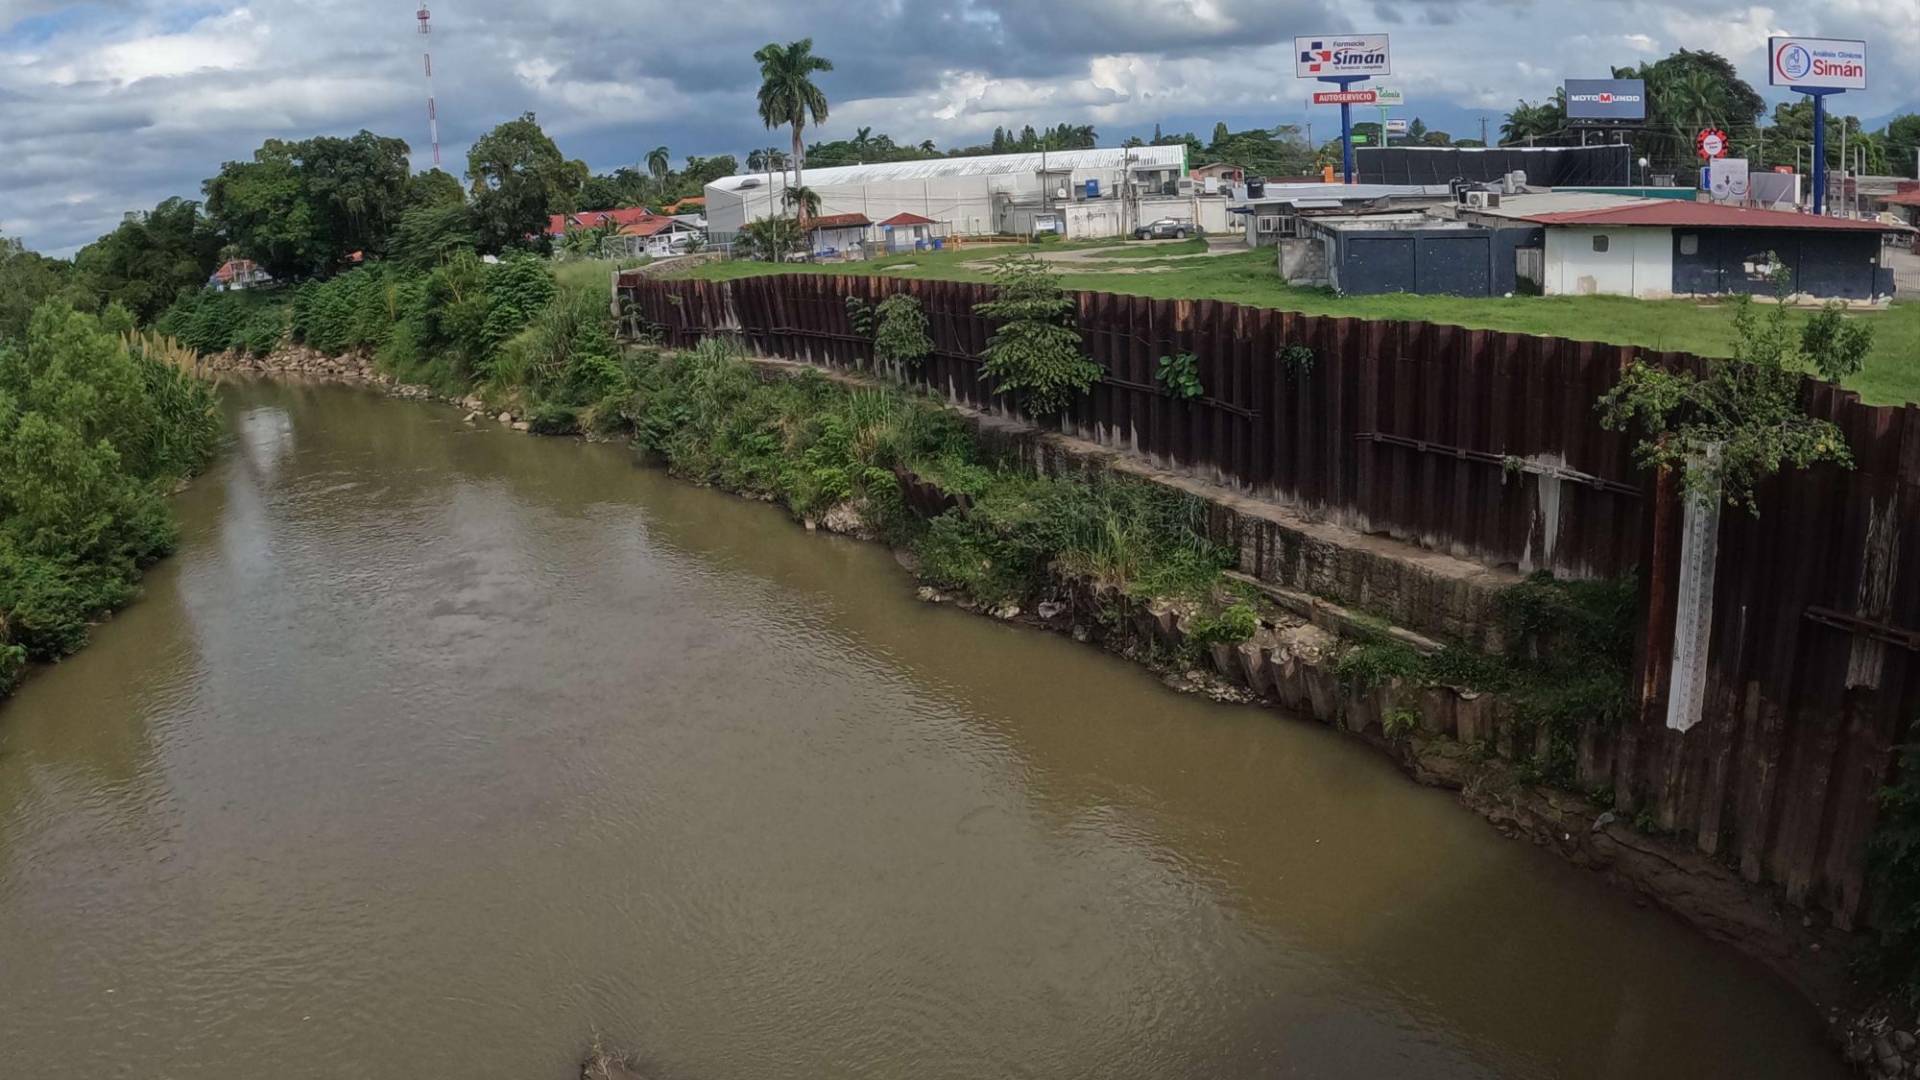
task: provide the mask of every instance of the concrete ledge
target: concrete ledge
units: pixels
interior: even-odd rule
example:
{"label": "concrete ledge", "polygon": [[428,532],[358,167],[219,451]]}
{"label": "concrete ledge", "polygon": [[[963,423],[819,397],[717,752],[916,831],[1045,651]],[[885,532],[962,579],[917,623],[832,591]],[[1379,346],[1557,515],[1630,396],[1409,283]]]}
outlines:
{"label": "concrete ledge", "polygon": [[[1098,470],[1128,475],[1193,495],[1209,504],[1208,531],[1212,539],[1237,551],[1237,570],[1260,583],[1303,592],[1390,622],[1421,636],[1459,641],[1493,653],[1502,648],[1493,614],[1494,596],[1523,579],[1516,570],[1491,567],[1393,539],[1310,518],[1296,509],[1252,497],[1223,486],[1163,469],[1130,454],[1004,416],[989,414],[929,394],[929,399],[969,420],[987,448],[1022,460],[1044,476],[1066,476]],[[760,370],[784,376],[807,370],[850,385],[879,385],[876,379],[798,361],[749,357]]]}
{"label": "concrete ledge", "polygon": [[1496,593],[1523,580],[1517,571],[1489,567],[1450,555],[1309,517],[1298,510],[1159,467],[1124,452],[1013,420],[946,403],[946,407],[972,419],[986,443],[1013,453],[1046,476],[1100,470],[1129,475],[1193,495],[1210,504],[1208,530],[1212,538],[1236,551],[1238,571],[1262,583],[1308,593],[1383,619],[1421,634],[1468,643],[1491,652],[1502,648],[1491,608]]}

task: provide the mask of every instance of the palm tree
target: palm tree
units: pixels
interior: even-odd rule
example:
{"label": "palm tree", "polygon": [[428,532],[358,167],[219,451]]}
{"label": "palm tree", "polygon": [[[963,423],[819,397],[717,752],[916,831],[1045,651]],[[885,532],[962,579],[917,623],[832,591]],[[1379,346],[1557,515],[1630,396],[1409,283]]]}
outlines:
{"label": "palm tree", "polygon": [[922,141],[919,145],[918,149],[923,153],[928,154],[933,154],[937,152],[934,140],[928,139]]}
{"label": "palm tree", "polygon": [[790,126],[792,135],[794,186],[803,185],[804,148],[803,131],[809,116],[816,125],[828,117],[828,100],[811,78],[814,73],[834,70],[831,61],[813,55],[811,37],[782,46],[772,42],[756,52],[753,57],[760,65],[763,82],[758,92],[758,115],[768,129]]}
{"label": "palm tree", "polygon": [[858,158],[863,162],[869,157],[872,149],[871,127],[860,127],[851,141]]}
{"label": "palm tree", "polygon": [[802,227],[812,217],[818,214],[820,207],[820,195],[812,189],[802,186],[796,185],[785,188],[783,195],[785,203],[796,210],[796,216]]}
{"label": "palm tree", "polygon": [[1508,144],[1520,143],[1533,136],[1546,136],[1555,134],[1565,127],[1565,107],[1552,100],[1537,104],[1521,100],[1514,109],[1510,111],[1500,130],[1502,142]]}
{"label": "palm tree", "polygon": [[671,160],[668,146],[662,145],[654,148],[646,154],[646,168],[656,181],[662,179],[669,173]]}

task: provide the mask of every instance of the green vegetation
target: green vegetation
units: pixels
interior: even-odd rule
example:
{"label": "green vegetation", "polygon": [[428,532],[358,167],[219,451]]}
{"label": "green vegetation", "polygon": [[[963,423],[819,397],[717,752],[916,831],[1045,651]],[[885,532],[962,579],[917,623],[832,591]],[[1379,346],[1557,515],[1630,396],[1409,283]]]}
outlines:
{"label": "green vegetation", "polygon": [[1880,902],[1881,917],[1876,921],[1881,945],[1875,958],[1881,978],[1900,987],[1908,1002],[1920,1002],[1920,737],[1920,724],[1909,728],[1906,743],[1899,747],[1899,762],[1894,783],[1878,794],[1879,814],[1868,848],[1869,882]]}
{"label": "green vegetation", "polygon": [[1859,372],[1872,343],[1873,328],[1843,319],[1839,305],[1831,304],[1795,328],[1784,302],[1791,285],[1783,266],[1774,272],[1777,302],[1762,320],[1749,296],[1735,300],[1736,351],[1733,360],[1710,360],[1706,376],[1666,370],[1635,361],[1599,402],[1604,424],[1613,430],[1637,425],[1646,433],[1635,454],[1644,468],[1673,468],[1683,473],[1687,490],[1758,512],[1753,486],[1788,464],[1801,469],[1820,461],[1852,466],[1846,437],[1833,423],[1804,415],[1798,400],[1802,374],[1813,374],[1837,383]]}
{"label": "green vegetation", "polygon": [[1099,379],[1102,370],[1083,354],[1074,301],[1065,295],[1058,280],[1039,259],[1029,256],[1011,256],[996,263],[994,274],[1001,291],[995,300],[975,305],[975,313],[999,320],[984,353],[983,373],[997,380],[995,392],[1013,393],[1030,413],[1041,416],[1057,414]]}
{"label": "green vegetation", "polygon": [[[1214,299],[1316,315],[1416,321],[1535,334],[1713,356],[1733,356],[1737,342],[1736,305],[1729,301],[1651,301],[1622,297],[1544,297],[1472,298],[1412,295],[1339,296],[1328,290],[1290,287],[1275,273],[1272,251],[1255,251],[1169,261],[1161,272],[1130,274],[1091,272],[1071,264],[1061,267],[1060,285],[1069,290],[1094,290],[1167,299]],[[1844,383],[1870,403],[1897,404],[1920,399],[1920,303],[1898,303],[1885,310],[1844,314],[1844,322],[1874,327],[1873,346],[1861,371]],[[994,258],[1041,250],[1024,244],[986,251],[964,248],[890,256],[865,264],[867,271],[887,276],[989,282]],[[844,272],[845,267],[742,262],[708,263],[688,275],[712,280],[786,272]],[[1814,314],[1794,308],[1786,316],[1796,329]]]}
{"label": "green vegetation", "polygon": [[12,689],[27,662],[58,660],[85,644],[89,623],[135,596],[140,568],[171,550],[177,536],[164,497],[177,482],[205,465],[221,431],[211,389],[185,371],[192,358],[158,337],[134,335],[132,313],[114,304],[100,317],[54,301],[35,310],[23,336],[0,339],[0,695]]}
{"label": "green vegetation", "polygon": [[1190,400],[1204,395],[1204,388],[1199,377],[1197,357],[1191,353],[1160,356],[1155,377],[1175,399]]}
{"label": "green vegetation", "polygon": [[569,213],[577,210],[580,191],[591,173],[583,162],[566,159],[552,139],[540,128],[532,112],[501,124],[474,142],[468,156],[468,175],[471,186],[473,231],[481,251],[497,251],[530,245],[529,237],[545,237],[551,213]]}
{"label": "green vegetation", "polygon": [[1507,651],[1497,656],[1454,645],[1428,657],[1384,635],[1356,642],[1336,659],[1333,673],[1350,692],[1367,692],[1397,681],[1412,685],[1438,685],[1499,694],[1515,724],[1514,749],[1521,779],[1570,788],[1575,780],[1578,729],[1586,721],[1618,726],[1630,716],[1636,594],[1634,581],[1561,581],[1543,572],[1499,594],[1494,617]]}
{"label": "green vegetation", "polygon": [[932,353],[933,343],[929,335],[929,324],[919,298],[907,293],[897,293],[881,301],[874,309],[878,318],[877,327],[873,330],[875,357],[882,362],[900,365],[916,365]]}
{"label": "green vegetation", "polygon": [[[849,505],[875,534],[915,551],[927,582],[964,592],[982,603],[1023,602],[1048,586],[1056,569],[1140,596],[1203,596],[1218,582],[1226,554],[1205,539],[1203,503],[1152,484],[1119,478],[1057,479],[1038,477],[1016,464],[985,459],[965,424],[951,412],[896,388],[854,389],[809,372],[795,379],[763,380],[732,349],[711,340],[689,353],[633,353],[627,393],[607,415],[633,432],[637,443],[689,479],[780,502],[802,517],[815,518]],[[971,506],[922,522],[902,502],[899,472],[911,471],[971,497]],[[1223,624],[1226,629],[1252,631],[1237,611]]]}

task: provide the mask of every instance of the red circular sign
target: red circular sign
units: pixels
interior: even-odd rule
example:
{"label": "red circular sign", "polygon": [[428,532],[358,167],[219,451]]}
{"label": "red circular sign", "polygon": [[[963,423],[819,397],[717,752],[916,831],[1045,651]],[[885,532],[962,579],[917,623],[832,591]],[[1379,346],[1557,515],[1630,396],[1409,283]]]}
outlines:
{"label": "red circular sign", "polygon": [[1698,155],[1706,160],[1725,156],[1728,149],[1728,138],[1722,130],[1709,128],[1701,131],[1696,138],[1696,147]]}

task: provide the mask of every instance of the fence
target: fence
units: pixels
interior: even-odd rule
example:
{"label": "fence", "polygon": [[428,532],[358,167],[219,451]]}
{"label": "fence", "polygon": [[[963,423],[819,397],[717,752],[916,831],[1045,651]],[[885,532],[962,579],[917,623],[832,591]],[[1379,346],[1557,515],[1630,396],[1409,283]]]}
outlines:
{"label": "fence", "polygon": [[[1847,433],[1858,467],[1783,474],[1760,488],[1761,519],[1727,510],[1718,537],[1704,720],[1685,734],[1665,727],[1681,533],[1676,490],[1633,466],[1630,438],[1599,427],[1593,404],[1635,357],[1666,365],[1699,365],[1697,358],[1625,347],[1419,323],[1317,317],[1223,303],[1077,293],[1082,340],[1104,375],[1058,422],[1062,430],[1369,532],[1495,565],[1584,577],[1640,572],[1646,594],[1638,719],[1615,731],[1591,723],[1581,735],[1580,781],[1615,790],[1623,805],[1647,808],[1657,823],[1737,862],[1748,880],[1777,882],[1794,904],[1819,903],[1847,926],[1864,910],[1864,842],[1874,820],[1873,795],[1892,771],[1893,749],[1920,706],[1920,571],[1901,572],[1901,540],[1920,524],[1920,409],[1862,406],[1854,395],[1809,381],[1806,405]],[[921,298],[935,350],[911,377],[958,403],[1012,414],[1015,405],[982,383],[980,358],[993,324],[973,310],[993,289],[968,283],[795,274],[722,281],[619,279],[625,310],[679,347],[711,334],[736,335],[756,352],[849,369],[872,365],[870,340],[854,331],[845,302],[907,291]],[[1175,400],[1154,379],[1160,356],[1194,354],[1205,393],[1194,401]]]}

